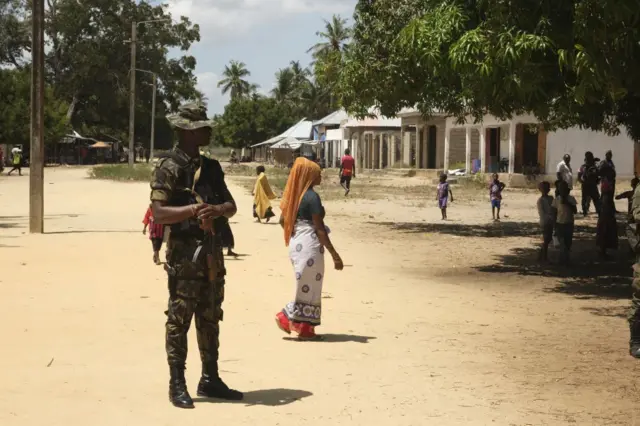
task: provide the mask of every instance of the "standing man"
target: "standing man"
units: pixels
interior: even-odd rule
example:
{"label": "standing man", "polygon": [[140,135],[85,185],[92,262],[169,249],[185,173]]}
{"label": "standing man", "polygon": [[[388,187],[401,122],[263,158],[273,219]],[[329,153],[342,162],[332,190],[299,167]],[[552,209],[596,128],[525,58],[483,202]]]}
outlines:
{"label": "standing man", "polygon": [[202,397],[230,400],[242,400],[243,394],[228,387],[220,378],[218,369],[219,323],[223,318],[222,304],[224,299],[225,271],[221,238],[221,225],[237,211],[235,203],[224,181],[224,174],[218,161],[199,155],[199,148],[209,144],[213,124],[207,117],[205,107],[197,104],[189,104],[179,107],[179,113],[168,117],[170,123],[177,133],[178,145],[171,151],[160,158],[154,170],[151,181],[151,198],[153,214],[156,223],[167,225],[171,227],[167,250],[166,269],[168,273],[169,293],[166,328],[166,349],[170,372],[169,399],[178,408],[194,408],[193,401],[188,393],[184,373],[187,354],[187,334],[194,315],[202,367],[202,375],[196,393]]}
{"label": "standing man", "polygon": [[[572,169],[570,164],[571,160],[571,156],[569,154],[565,154],[562,161],[557,165],[557,180],[566,182],[568,186],[570,191],[573,189],[573,178]],[[556,196],[558,195],[558,191],[556,187]]]}
{"label": "standing man", "polygon": [[600,213],[600,195],[598,189],[599,178],[598,173],[598,168],[594,156],[592,152],[586,152],[585,155],[584,164],[582,165],[578,174],[578,180],[581,184],[582,194],[582,206],[583,214],[586,218],[588,212],[592,200],[598,216]]}
{"label": "standing man", "polygon": [[640,246],[639,242],[640,236],[640,184],[635,189],[632,199],[632,214],[635,224],[635,235],[629,235],[629,241],[634,252],[635,258],[635,262],[633,266],[633,273],[632,290],[633,294],[631,310],[628,318],[630,329],[630,355],[640,360]]}
{"label": "standing man", "polygon": [[355,162],[354,158],[350,154],[350,149],[345,149],[344,155],[341,159],[340,172],[340,182],[341,186],[345,189],[345,196],[349,195],[350,189],[351,178],[356,178],[356,173]]}

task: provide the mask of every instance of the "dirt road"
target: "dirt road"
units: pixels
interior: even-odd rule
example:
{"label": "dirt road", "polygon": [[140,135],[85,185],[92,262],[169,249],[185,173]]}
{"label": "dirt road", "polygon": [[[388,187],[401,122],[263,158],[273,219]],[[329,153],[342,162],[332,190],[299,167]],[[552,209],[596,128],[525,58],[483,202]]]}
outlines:
{"label": "dirt road", "polygon": [[[279,226],[253,223],[250,198],[245,190],[231,184],[241,212],[231,221],[241,259],[229,261],[221,351],[223,376],[230,385],[247,393],[245,401],[238,403],[198,401],[195,411],[173,409],[167,399],[168,374],[163,339],[167,292],[164,271],[151,263],[151,245],[140,229],[148,198],[148,186],[87,180],[86,169],[46,169],[46,235],[27,235],[28,177],[0,177],[0,325],[0,426],[105,425],[347,425],[640,425],[638,380],[640,365],[627,356],[627,327],[620,314],[628,302],[618,298],[575,297],[549,290],[554,284],[548,278],[466,268],[465,249],[491,264],[496,252],[506,251],[499,238],[489,246],[480,236],[439,236],[431,242],[428,228],[405,231],[370,223],[365,202],[334,202],[327,205],[333,241],[348,266],[342,273],[329,270],[325,281],[323,343],[287,341],[275,325],[272,317],[293,295],[292,273]],[[200,372],[195,336],[192,332],[187,375],[193,395]],[[442,238],[458,238],[460,249],[457,253],[437,253]],[[439,213],[416,210],[409,214],[428,225]],[[389,221],[378,210],[375,221]]]}

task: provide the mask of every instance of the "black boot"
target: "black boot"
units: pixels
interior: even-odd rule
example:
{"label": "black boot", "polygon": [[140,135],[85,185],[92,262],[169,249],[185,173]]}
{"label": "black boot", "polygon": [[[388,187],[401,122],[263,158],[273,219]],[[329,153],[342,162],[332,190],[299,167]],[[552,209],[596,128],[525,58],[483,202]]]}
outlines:
{"label": "black boot", "polygon": [[243,393],[236,390],[230,389],[219,377],[218,372],[217,363],[213,363],[210,365],[203,365],[203,369],[202,376],[199,383],[197,391],[197,395],[201,397],[212,398],[234,401],[239,401],[243,399]]}
{"label": "black boot", "polygon": [[194,408],[193,401],[188,392],[184,372],[184,367],[170,366],[170,376],[169,395],[169,399],[173,405],[179,408]]}
{"label": "black boot", "polygon": [[635,323],[630,325],[630,355],[637,359],[640,359],[640,323]]}

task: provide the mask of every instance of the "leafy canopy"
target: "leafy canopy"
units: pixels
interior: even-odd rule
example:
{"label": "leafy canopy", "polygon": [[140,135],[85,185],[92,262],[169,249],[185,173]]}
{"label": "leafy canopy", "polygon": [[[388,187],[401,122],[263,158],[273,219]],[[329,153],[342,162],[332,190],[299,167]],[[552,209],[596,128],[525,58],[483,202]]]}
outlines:
{"label": "leafy canopy", "polygon": [[550,128],[578,125],[615,134],[622,124],[634,139],[640,140],[640,75],[634,71],[640,66],[640,11],[635,0],[578,0],[562,2],[547,0],[535,2],[520,0],[437,1],[433,0],[360,0],[356,7],[352,43],[345,52],[338,88],[340,100],[349,111],[363,116],[370,105],[379,105],[384,115],[395,115],[402,107],[416,107],[427,116],[437,110],[460,118],[469,115],[479,119],[486,113],[505,118],[513,114],[531,112]]}

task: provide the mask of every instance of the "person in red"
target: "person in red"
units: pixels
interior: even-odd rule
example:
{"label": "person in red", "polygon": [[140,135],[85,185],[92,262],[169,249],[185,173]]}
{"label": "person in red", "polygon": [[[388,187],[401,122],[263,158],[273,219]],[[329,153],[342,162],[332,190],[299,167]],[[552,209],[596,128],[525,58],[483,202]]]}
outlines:
{"label": "person in red", "polygon": [[146,234],[148,226],[149,230],[149,237],[152,243],[153,251],[154,252],[153,259],[154,263],[158,265],[160,264],[160,251],[162,246],[164,235],[164,225],[155,223],[152,212],[151,205],[149,205],[143,220],[144,227],[143,230],[143,234]]}
{"label": "person in red", "polygon": [[340,173],[340,182],[341,186],[345,189],[345,196],[349,195],[350,189],[351,179],[356,177],[355,160],[350,154],[350,150],[346,148],[345,155],[341,158]]}

